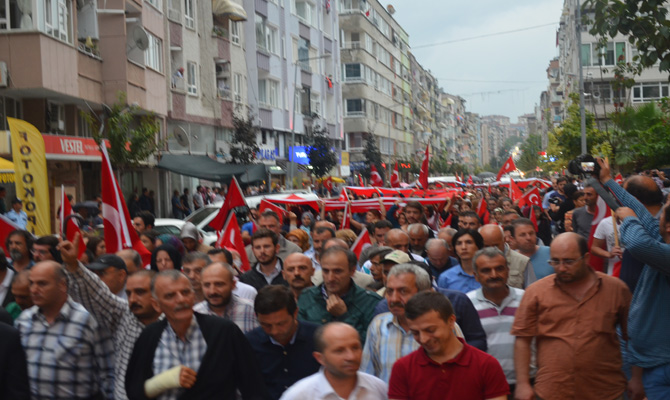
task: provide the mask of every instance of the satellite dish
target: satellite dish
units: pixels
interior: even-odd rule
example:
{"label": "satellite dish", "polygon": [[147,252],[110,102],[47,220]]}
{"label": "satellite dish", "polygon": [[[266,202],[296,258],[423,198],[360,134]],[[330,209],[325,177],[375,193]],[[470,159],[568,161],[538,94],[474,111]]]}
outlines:
{"label": "satellite dish", "polygon": [[174,136],[178,144],[182,146],[183,147],[189,147],[190,143],[189,137],[187,133],[182,127],[178,126],[177,126],[174,131]]}
{"label": "satellite dish", "polygon": [[601,95],[599,91],[597,91],[593,93],[593,97],[596,99],[598,99],[602,96]]}
{"label": "satellite dish", "polygon": [[146,31],[142,26],[137,25],[132,28],[131,39],[131,43],[132,45],[129,51],[136,48],[142,51],[146,50],[149,45],[149,39],[148,35]]}

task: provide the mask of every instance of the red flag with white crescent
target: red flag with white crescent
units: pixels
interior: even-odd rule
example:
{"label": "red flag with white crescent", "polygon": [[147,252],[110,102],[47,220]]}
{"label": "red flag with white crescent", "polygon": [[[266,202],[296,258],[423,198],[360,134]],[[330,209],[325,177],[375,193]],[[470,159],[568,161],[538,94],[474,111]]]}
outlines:
{"label": "red flag with white crescent", "polygon": [[229,186],[229,188],[222,206],[215,218],[207,224],[216,231],[220,231],[223,227],[227,219],[230,212],[237,207],[241,207],[246,205],[245,199],[241,189],[234,175],[233,178]]}
{"label": "red flag with white crescent", "polygon": [[349,201],[349,197],[345,188],[343,187],[342,186],[342,191],[338,199],[340,201]]}
{"label": "red flag with white crescent", "polygon": [[623,185],[624,180],[622,174],[620,173],[618,173],[615,177],[614,179],[616,183],[620,184],[618,185]]}
{"label": "red flag with white crescent", "polygon": [[235,213],[229,213],[228,218],[222,230],[219,234],[215,247],[233,249],[239,252],[242,263],[240,269],[244,272],[250,270],[250,264],[246,254],[245,247],[241,234],[240,228]]}
{"label": "red flag with white crescent", "polygon": [[473,185],[474,183],[471,175],[469,175],[469,177],[467,181],[468,186],[469,185]]}
{"label": "red flag with white crescent", "polygon": [[369,233],[368,229],[363,229],[356,240],[351,246],[350,250],[356,254],[357,258],[359,258],[363,250],[368,247],[372,245],[371,239]]}
{"label": "red flag with white crescent", "polygon": [[68,241],[73,242],[77,231],[79,235],[78,259],[86,250],[86,246],[83,240],[83,234],[82,234],[75,218],[72,218],[75,214],[72,209],[71,205],[65,191],[64,184],[61,187],[61,203],[59,219],[60,219],[60,232],[61,236],[65,236]]}
{"label": "red flag with white crescent", "polygon": [[394,169],[391,177],[391,181],[390,183],[392,188],[399,188],[400,186],[400,180],[398,166],[398,162],[396,161]]}
{"label": "red flag with white crescent", "polygon": [[330,196],[330,192],[334,189],[333,188],[332,176],[330,176],[321,181],[323,182],[323,186],[328,190]]}
{"label": "red flag with white crescent", "polygon": [[529,218],[530,220],[533,224],[536,232],[538,232],[539,228],[538,227],[538,223],[534,208],[533,206],[530,206],[529,214]]}
{"label": "red flag with white crescent", "polygon": [[523,197],[523,193],[519,187],[513,179],[510,179],[510,198],[513,202],[522,198]]}
{"label": "red flag with white crescent", "polygon": [[277,214],[282,219],[288,216],[288,211],[283,208],[276,205],[265,199],[262,199],[259,206],[259,213],[262,213],[261,214],[266,210],[271,210]]}
{"label": "red flag with white crescent", "polygon": [[429,145],[427,145],[422,163],[420,171],[419,183],[425,191],[428,189],[429,162]]}
{"label": "red flag with white crescent", "polygon": [[361,174],[359,174],[359,183],[361,187],[364,187],[364,184],[363,179]]}
{"label": "red flag with white crescent", "polygon": [[507,174],[516,170],[517,169],[516,167],[512,156],[510,156],[507,160],[503,165],[503,166],[498,173],[496,179],[496,181],[500,181],[501,177],[505,174]]}
{"label": "red flag with white crescent", "polygon": [[351,208],[349,204],[346,204],[344,211],[343,220],[340,229],[351,229],[350,226],[350,220],[352,216],[350,208]]}
{"label": "red flag with white crescent", "polygon": [[104,235],[107,254],[114,254],[121,250],[131,248],[139,252],[145,266],[151,263],[151,253],[146,249],[132,225],[130,216],[123,195],[114,175],[106,146],[102,145],[100,148],[102,155],[102,214],[104,226]]}
{"label": "red flag with white crescent", "polygon": [[482,219],[482,223],[484,224],[488,224],[489,222],[489,214],[486,200],[482,197],[477,206],[476,211],[477,215]]}
{"label": "red flag with white crescent", "polygon": [[525,194],[523,196],[519,202],[518,207],[522,207],[525,205],[536,205],[542,208],[542,201],[539,190],[536,186]]}
{"label": "red flag with white crescent", "polygon": [[374,164],[372,166],[371,164],[371,169],[370,182],[371,186],[376,187],[383,186],[383,181],[381,177]]}

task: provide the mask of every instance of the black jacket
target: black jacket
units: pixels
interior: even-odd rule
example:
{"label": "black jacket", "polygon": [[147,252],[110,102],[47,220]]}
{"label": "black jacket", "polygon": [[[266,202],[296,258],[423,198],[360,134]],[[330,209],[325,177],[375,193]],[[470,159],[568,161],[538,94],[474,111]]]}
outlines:
{"label": "black jacket", "polygon": [[22,346],[19,331],[9,325],[0,322],[0,397],[15,400],[30,400],[30,390],[28,377],[26,355]]}
{"label": "black jacket", "polygon": [[[234,400],[236,389],[240,391],[244,400],[263,400],[269,398],[252,348],[242,332],[236,325],[227,319],[195,313],[196,319],[207,344],[207,349],[200,366],[194,386],[181,394],[178,399],[211,399]],[[146,327],[135,344],[126,374],[126,389],[129,399],[147,399],[144,390],[144,382],[154,376],[152,366],[155,352],[163,332],[167,326],[168,320],[164,319]]]}
{"label": "black jacket", "polygon": [[[268,285],[267,281],[264,275],[257,270],[257,263],[251,269],[240,276],[239,279],[240,282],[253,286],[257,291],[264,287]],[[284,279],[281,273],[271,281],[271,285],[281,285],[288,286],[288,282],[284,280]],[[281,258],[277,258],[280,264],[280,268],[283,269],[283,263]]]}

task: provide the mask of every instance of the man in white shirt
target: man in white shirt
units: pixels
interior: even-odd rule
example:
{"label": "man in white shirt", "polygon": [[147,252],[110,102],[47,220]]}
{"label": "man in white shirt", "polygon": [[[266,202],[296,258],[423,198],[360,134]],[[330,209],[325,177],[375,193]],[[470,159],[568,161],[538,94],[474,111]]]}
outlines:
{"label": "man in white shirt", "polygon": [[322,326],[317,329],[314,342],[315,350],[313,355],[322,367],[320,371],[299,381],[292,386],[282,395],[281,400],[316,400],[337,398],[352,400],[382,400],[387,399],[387,385],[380,379],[368,374],[358,371],[362,355],[362,347],[358,332],[350,325],[340,322],[333,322]]}
{"label": "man in white shirt", "polygon": [[[606,217],[600,221],[594,233],[592,245],[590,250],[592,254],[605,259],[608,261],[607,268],[604,272],[609,275],[613,275],[615,266],[622,259],[624,248],[619,245],[615,239],[615,228],[611,217]],[[620,223],[616,225],[617,237],[618,237]],[[618,272],[615,276],[618,276]]]}

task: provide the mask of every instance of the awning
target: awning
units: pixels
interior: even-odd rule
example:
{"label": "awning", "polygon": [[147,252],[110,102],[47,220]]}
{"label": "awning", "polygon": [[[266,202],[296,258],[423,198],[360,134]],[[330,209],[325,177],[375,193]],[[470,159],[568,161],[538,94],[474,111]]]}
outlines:
{"label": "awning", "polygon": [[229,182],[234,175],[241,182],[248,183],[267,180],[266,166],[263,164],[252,164],[248,165],[234,164],[223,164],[206,156],[186,155],[163,154],[157,167],[163,169],[187,176],[194,177],[215,182]]}
{"label": "awning", "polygon": [[14,163],[5,159],[0,158],[0,183],[5,184],[10,183],[14,183],[15,181],[14,167]]}

